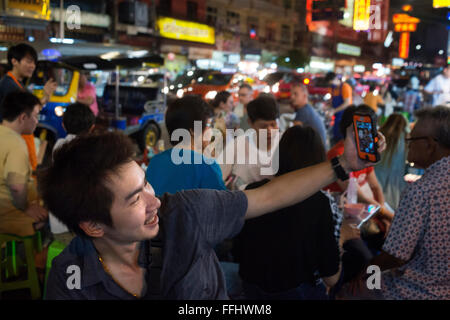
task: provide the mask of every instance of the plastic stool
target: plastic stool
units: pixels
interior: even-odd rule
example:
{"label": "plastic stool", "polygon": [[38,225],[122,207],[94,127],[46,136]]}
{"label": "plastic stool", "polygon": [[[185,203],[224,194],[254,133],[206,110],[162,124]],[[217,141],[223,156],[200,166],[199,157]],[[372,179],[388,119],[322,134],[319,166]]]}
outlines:
{"label": "plastic stool", "polygon": [[44,300],[46,296],[47,282],[47,281],[50,269],[51,269],[52,260],[62,252],[66,246],[66,245],[62,243],[55,240],[49,245],[48,249],[46,267],[45,277],[44,288]]}
{"label": "plastic stool", "polygon": [[[0,234],[0,249],[4,243],[6,244],[5,257],[2,257],[1,250],[0,251],[0,293],[2,292],[26,288],[30,288],[32,299],[37,299],[41,297],[40,286],[36,269],[34,253],[42,251],[41,233],[38,231],[34,236],[23,237],[7,234]],[[2,282],[2,276],[5,272],[5,280],[18,275],[17,259],[16,252],[16,242],[24,242],[27,270],[27,280],[14,280]]]}

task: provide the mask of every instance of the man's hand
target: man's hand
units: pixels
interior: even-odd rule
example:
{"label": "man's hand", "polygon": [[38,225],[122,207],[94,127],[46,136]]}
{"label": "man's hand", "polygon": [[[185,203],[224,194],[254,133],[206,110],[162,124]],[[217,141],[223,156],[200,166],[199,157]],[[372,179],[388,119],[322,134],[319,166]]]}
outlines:
{"label": "man's hand", "polygon": [[38,202],[32,202],[27,208],[25,211],[25,215],[26,214],[32,218],[37,222],[39,222],[44,221],[48,219],[48,211],[37,203]]}
{"label": "man's hand", "polygon": [[57,83],[51,77],[45,84],[43,90],[44,94],[44,98],[48,101],[51,96],[55,91],[57,87]]}
{"label": "man's hand", "polygon": [[[344,143],[344,151],[343,155],[340,160],[342,166],[346,172],[350,172],[357,171],[361,170],[367,167],[374,166],[375,163],[363,160],[359,158],[356,145],[353,127],[351,124],[347,129],[345,142]],[[384,135],[380,132],[378,132],[378,153],[382,153],[386,148],[386,141]]]}
{"label": "man's hand", "polygon": [[356,225],[353,220],[348,219],[344,219],[344,220],[341,227],[341,234],[340,236],[341,244],[344,244],[346,241],[359,238],[360,236],[360,231],[356,226]]}

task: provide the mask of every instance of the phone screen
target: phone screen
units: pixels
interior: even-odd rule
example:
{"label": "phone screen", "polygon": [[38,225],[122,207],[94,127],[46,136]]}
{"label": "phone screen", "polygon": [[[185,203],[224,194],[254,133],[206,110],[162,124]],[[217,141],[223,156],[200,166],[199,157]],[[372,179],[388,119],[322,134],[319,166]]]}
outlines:
{"label": "phone screen", "polygon": [[361,152],[372,154],[376,154],[375,145],[375,143],[372,134],[372,126],[371,122],[367,122],[359,121],[357,119],[356,123],[359,141],[359,148]]}
{"label": "phone screen", "polygon": [[361,214],[360,217],[361,220],[357,227],[358,229],[361,228],[362,225],[370,219],[380,210],[380,206],[378,205],[368,205],[364,213]]}

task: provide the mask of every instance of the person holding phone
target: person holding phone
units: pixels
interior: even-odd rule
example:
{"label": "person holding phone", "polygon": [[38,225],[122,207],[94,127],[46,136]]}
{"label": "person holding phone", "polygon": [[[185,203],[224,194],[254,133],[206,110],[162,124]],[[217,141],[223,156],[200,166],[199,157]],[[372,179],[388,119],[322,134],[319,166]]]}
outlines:
{"label": "person holding phone", "polygon": [[[241,229],[245,219],[252,219],[305,200],[338,178],[345,179],[348,172],[362,169],[370,164],[357,157],[353,131],[349,125],[344,154],[340,157],[279,176],[259,188],[244,191],[188,190],[156,197],[153,188],[145,179],[145,172],[134,160],[135,148],[129,137],[119,132],[107,132],[76,138],[56,151],[53,163],[43,172],[39,180],[42,197],[48,209],[78,235],[53,261],[48,280],[47,299],[103,299],[126,300],[149,299],[157,297],[168,299],[227,299],[226,282],[214,250],[214,245],[227,238],[235,236]],[[157,236],[162,244],[159,279],[151,277],[152,266],[159,261],[152,260],[150,247]],[[66,272],[70,265],[78,266],[81,279],[79,289],[73,290],[66,285],[72,274]],[[384,137],[380,134],[380,153],[385,149]]]}
{"label": "person holding phone", "polygon": [[[368,204],[379,205],[381,208],[379,212],[380,219],[375,220],[377,224],[370,224],[371,228],[367,232],[373,235],[370,246],[375,251],[381,247],[384,237],[395,214],[385,206],[385,200],[382,188],[378,181],[372,165],[359,171],[352,172],[350,176],[357,178],[358,183],[357,192],[359,202]],[[370,115],[376,117],[373,110],[369,106],[361,105],[357,107],[353,105],[345,110],[342,117],[340,128],[342,135],[346,137],[346,129],[350,124],[353,128],[353,117],[356,112]],[[325,190],[342,193],[348,188],[348,181],[343,181],[338,179],[336,182],[326,187]],[[344,149],[344,140],[341,140],[327,152],[328,159],[341,155]],[[363,137],[365,135],[361,133]]]}

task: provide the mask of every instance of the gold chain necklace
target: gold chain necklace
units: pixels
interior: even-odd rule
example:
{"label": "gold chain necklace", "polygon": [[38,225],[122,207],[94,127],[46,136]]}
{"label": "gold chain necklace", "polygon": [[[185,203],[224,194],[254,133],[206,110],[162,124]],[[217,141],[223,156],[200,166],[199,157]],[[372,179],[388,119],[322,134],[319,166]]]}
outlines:
{"label": "gold chain necklace", "polygon": [[118,286],[131,295],[137,298],[139,298],[139,295],[131,292],[122,286],[114,277],[104,262],[101,256],[99,254],[98,258],[103,267],[103,268],[107,274],[109,274],[113,280]]}

